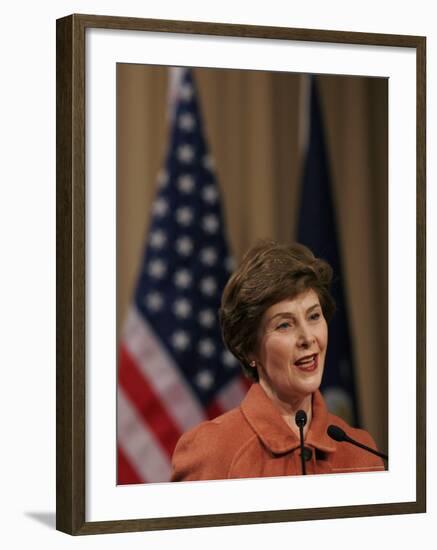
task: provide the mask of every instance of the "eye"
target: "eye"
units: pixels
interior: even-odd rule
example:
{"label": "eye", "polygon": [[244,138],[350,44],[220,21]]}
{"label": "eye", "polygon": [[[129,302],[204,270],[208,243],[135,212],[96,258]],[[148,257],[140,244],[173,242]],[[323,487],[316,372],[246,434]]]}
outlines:
{"label": "eye", "polygon": [[278,330],[285,330],[291,327],[293,325],[288,321],[284,321],[275,328]]}
{"label": "eye", "polygon": [[318,311],[313,313],[310,316],[310,320],[314,320],[315,321],[319,319],[320,319],[321,315],[322,314]]}

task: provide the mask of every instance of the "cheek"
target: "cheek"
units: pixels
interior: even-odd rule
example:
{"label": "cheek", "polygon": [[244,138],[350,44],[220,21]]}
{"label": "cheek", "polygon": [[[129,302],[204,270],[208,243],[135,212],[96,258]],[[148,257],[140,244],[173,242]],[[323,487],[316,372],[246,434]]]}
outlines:
{"label": "cheek", "polygon": [[274,337],[268,342],[265,347],[265,356],[269,362],[283,362],[285,358],[287,361],[292,357],[294,348],[294,342],[289,338]]}
{"label": "cheek", "polygon": [[326,351],[328,340],[328,334],[326,322],[325,324],[321,329],[319,335],[318,342],[319,340],[319,346],[325,351]]}

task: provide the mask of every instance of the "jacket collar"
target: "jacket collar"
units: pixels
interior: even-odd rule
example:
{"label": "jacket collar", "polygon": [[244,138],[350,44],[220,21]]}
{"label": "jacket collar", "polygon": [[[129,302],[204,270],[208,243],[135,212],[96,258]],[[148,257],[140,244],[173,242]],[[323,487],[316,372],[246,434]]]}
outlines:
{"label": "jacket collar", "polygon": [[[242,413],[251,427],[266,447],[274,454],[281,454],[292,451],[300,446],[299,437],[290,429],[269,397],[258,383],[253,383],[241,404]],[[312,405],[312,421],[306,437],[305,443],[325,452],[334,452],[336,448],[334,443],[329,437],[326,432],[328,424],[328,410],[319,389],[313,394]]]}

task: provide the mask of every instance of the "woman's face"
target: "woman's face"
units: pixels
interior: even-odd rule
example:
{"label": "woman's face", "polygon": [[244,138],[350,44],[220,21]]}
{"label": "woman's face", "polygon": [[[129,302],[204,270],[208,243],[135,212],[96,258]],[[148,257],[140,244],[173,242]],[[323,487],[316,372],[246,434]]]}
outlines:
{"label": "woman's face", "polygon": [[317,293],[310,289],[291,299],[283,300],[267,309],[262,318],[258,343],[258,350],[254,356],[257,366],[260,384],[271,397],[286,403],[297,404],[319,388],[323,372],[328,338],[327,323],[324,317]]}

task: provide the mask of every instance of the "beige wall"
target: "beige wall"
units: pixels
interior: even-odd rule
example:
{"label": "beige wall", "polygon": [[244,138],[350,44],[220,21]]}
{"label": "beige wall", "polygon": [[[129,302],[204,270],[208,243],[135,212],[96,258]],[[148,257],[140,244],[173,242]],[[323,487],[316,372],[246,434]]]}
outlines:
{"label": "beige wall", "polygon": [[[360,407],[364,424],[374,436],[380,448],[387,449],[387,166],[387,80],[323,75],[318,77],[324,112],[346,287],[356,361]],[[222,197],[230,244],[237,260],[258,237],[270,237],[288,241],[293,240],[296,219],[298,186],[301,169],[300,154],[302,78],[296,74],[208,69],[196,69],[195,73],[201,101],[205,128],[216,167]],[[167,144],[167,68],[133,65],[117,65],[117,316],[118,330],[123,321],[134,283],[148,225],[149,210],[155,191],[156,176],[163,162]]]}

